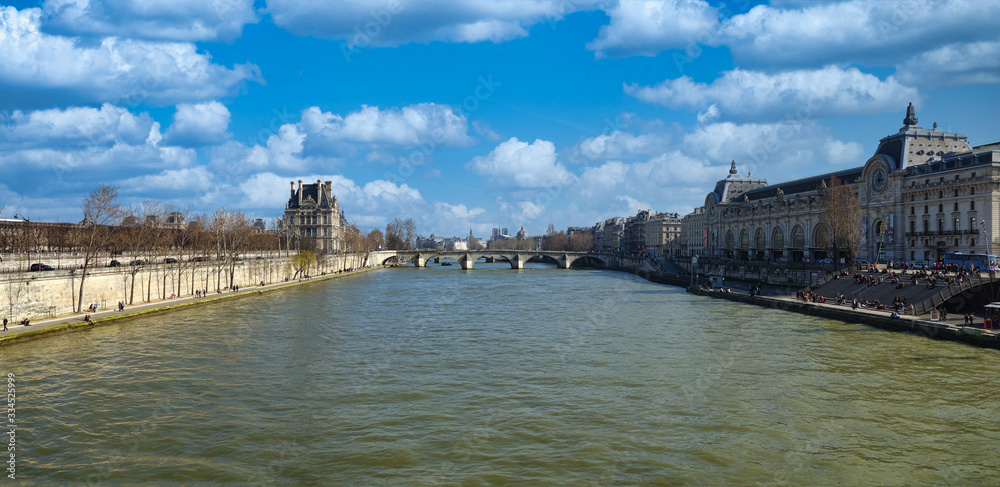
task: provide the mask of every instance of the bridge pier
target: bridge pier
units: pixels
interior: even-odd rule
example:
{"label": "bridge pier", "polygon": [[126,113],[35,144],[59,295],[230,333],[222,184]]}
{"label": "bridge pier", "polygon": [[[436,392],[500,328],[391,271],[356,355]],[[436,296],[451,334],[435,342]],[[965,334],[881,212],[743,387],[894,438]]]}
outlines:
{"label": "bridge pier", "polygon": [[410,260],[416,267],[427,267],[428,256],[418,253]]}
{"label": "bridge pier", "polygon": [[475,260],[470,254],[465,254],[457,258],[463,270],[472,270],[474,266]]}
{"label": "bridge pier", "polygon": [[512,269],[524,269],[524,263],[529,259],[522,254],[518,253],[513,256],[513,258],[509,259]]}

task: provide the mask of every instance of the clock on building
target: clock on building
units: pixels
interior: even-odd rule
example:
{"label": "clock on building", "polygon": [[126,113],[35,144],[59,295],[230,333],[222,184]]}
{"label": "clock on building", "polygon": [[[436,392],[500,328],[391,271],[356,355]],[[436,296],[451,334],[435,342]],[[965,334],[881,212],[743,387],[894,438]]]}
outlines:
{"label": "clock on building", "polygon": [[877,192],[881,192],[885,189],[887,181],[887,176],[885,170],[882,168],[877,168],[873,175],[871,182],[873,190]]}

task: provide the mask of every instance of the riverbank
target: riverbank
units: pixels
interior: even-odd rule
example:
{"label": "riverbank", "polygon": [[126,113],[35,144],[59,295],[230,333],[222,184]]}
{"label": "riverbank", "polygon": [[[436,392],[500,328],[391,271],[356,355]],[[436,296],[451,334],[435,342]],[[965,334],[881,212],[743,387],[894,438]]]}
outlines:
{"label": "riverbank", "polygon": [[988,348],[1000,349],[1000,332],[987,330],[958,324],[958,316],[952,319],[953,323],[912,316],[891,317],[887,310],[878,311],[866,309],[853,309],[833,303],[815,303],[798,301],[788,292],[790,288],[764,285],[764,295],[749,296],[749,283],[734,284],[730,281],[727,286],[737,292],[714,291],[698,286],[691,287],[691,277],[673,276],[650,269],[648,265],[644,265],[642,259],[633,258],[620,260],[619,265],[607,267],[610,269],[634,274],[648,281],[663,284],[684,287],[693,294],[756,305],[851,323],[858,323],[886,330],[910,333],[935,339],[956,341]]}
{"label": "riverbank", "polygon": [[20,324],[8,323],[8,331],[0,333],[0,347],[20,342],[107,325],[132,318],[157,314],[190,307],[204,305],[230,299],[253,297],[260,294],[284,289],[295,286],[334,279],[385,268],[385,266],[374,266],[368,268],[311,277],[288,282],[280,282],[243,288],[238,291],[231,290],[201,297],[193,296],[169,299],[129,306],[122,312],[112,309],[90,313],[91,322],[84,321],[85,313],[77,313],[43,320],[33,321],[26,327]]}
{"label": "riverbank", "polygon": [[906,332],[935,339],[958,341],[988,348],[1000,349],[1000,332],[984,330],[980,328],[965,326],[938,321],[902,316],[893,319],[886,310],[853,309],[832,303],[816,303],[799,301],[792,298],[761,296],[690,287],[688,291],[694,294],[750,304],[853,323],[859,323],[890,331]]}

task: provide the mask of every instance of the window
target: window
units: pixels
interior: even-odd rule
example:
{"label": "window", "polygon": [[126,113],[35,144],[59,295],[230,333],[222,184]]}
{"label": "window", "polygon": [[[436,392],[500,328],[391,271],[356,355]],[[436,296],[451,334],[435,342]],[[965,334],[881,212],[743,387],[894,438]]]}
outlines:
{"label": "window", "polygon": [[972,172],[971,174],[971,178],[975,178],[976,176],[976,172]]}
{"label": "window", "polygon": [[930,208],[926,205],[925,204],[924,212],[926,215],[929,211],[928,208]]}
{"label": "window", "polygon": [[970,210],[975,210],[975,201],[973,200],[974,201],[970,201]]}
{"label": "window", "polygon": [[975,216],[971,216],[970,219],[970,227],[969,227],[971,231],[976,231],[977,229],[977,225],[976,227],[977,222]]}
{"label": "window", "polygon": [[938,212],[940,213],[943,212],[943,204],[939,204],[939,208]]}
{"label": "window", "polygon": [[943,176],[939,178],[939,182],[943,182],[944,181],[944,177]]}
{"label": "window", "polygon": [[958,189],[955,189],[954,192],[954,196],[956,197],[960,196],[959,195]]}
{"label": "window", "polygon": [[976,194],[975,189],[975,187],[971,187],[970,190],[970,195],[974,195]]}
{"label": "window", "polygon": [[943,198],[943,191],[939,191],[939,199]]}
{"label": "window", "polygon": [[915,213],[915,207],[911,206],[911,215],[914,215]]}
{"label": "window", "polygon": [[915,226],[915,221],[912,220],[908,223],[910,223],[910,233],[916,233]]}
{"label": "window", "polygon": [[944,231],[944,219],[939,219],[938,222],[938,231],[939,233],[943,233]]}
{"label": "window", "polygon": [[976,243],[976,239],[974,238],[970,238],[970,245],[971,247],[975,247]]}
{"label": "window", "polygon": [[953,211],[958,211],[958,202],[955,202],[954,205],[954,207]]}
{"label": "window", "polygon": [[955,219],[954,217],[954,229],[957,233],[958,232],[961,230],[960,225],[960,220],[957,216]]}
{"label": "window", "polygon": [[914,260],[915,258],[915,253],[916,252],[912,251],[910,253],[910,260]]}

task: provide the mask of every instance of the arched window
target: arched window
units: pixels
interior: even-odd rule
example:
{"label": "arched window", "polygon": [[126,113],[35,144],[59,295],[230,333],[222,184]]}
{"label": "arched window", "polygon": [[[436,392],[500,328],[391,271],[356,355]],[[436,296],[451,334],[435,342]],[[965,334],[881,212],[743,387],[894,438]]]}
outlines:
{"label": "arched window", "polygon": [[776,226],[772,234],[772,249],[783,249],[785,244],[784,239],[784,233],[781,228]]}
{"label": "arched window", "polygon": [[762,228],[758,228],[755,233],[754,241],[755,243],[754,248],[758,250],[762,250],[762,249],[766,248],[766,240],[764,231]]}
{"label": "arched window", "polygon": [[740,249],[749,249],[749,234],[747,230],[743,228],[740,235]]}
{"label": "arched window", "polygon": [[791,242],[793,248],[801,249],[805,247],[804,238],[804,231],[800,225],[796,225],[793,229],[791,233]]}
{"label": "arched window", "polygon": [[814,230],[814,240],[816,248],[826,248],[831,246],[829,231],[825,225],[821,223],[816,226]]}
{"label": "arched window", "polygon": [[732,230],[728,230],[726,236],[726,247],[727,249],[731,249],[735,248],[735,242],[734,235]]}

